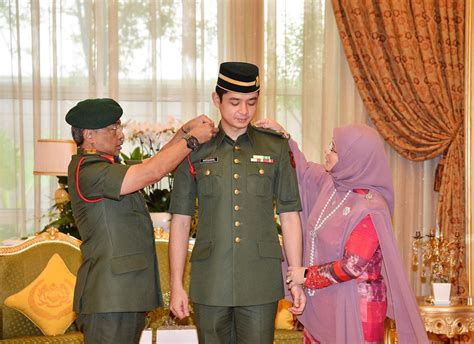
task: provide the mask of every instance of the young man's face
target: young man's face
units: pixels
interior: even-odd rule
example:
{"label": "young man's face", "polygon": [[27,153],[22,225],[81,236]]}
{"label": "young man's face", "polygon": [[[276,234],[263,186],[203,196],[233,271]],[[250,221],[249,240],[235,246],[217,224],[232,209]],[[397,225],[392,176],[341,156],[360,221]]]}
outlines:
{"label": "young man's face", "polygon": [[230,92],[223,95],[222,101],[220,100],[218,95],[214,91],[213,96],[214,103],[219,109],[222,117],[221,124],[228,135],[237,134],[241,134],[245,132],[248,125],[255,115],[257,108],[258,96],[260,95],[256,92],[246,94]]}

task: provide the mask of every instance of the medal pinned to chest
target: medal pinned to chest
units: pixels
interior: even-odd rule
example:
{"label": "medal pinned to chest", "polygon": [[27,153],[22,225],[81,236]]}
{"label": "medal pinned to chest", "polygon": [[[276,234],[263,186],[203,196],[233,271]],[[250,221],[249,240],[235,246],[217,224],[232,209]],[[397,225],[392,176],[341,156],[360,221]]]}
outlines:
{"label": "medal pinned to chest", "polygon": [[271,156],[263,155],[253,155],[251,159],[250,158],[250,162],[255,163],[259,163],[260,168],[258,169],[258,173],[261,175],[265,174],[265,166],[266,164],[270,164],[270,165],[274,164],[274,161]]}

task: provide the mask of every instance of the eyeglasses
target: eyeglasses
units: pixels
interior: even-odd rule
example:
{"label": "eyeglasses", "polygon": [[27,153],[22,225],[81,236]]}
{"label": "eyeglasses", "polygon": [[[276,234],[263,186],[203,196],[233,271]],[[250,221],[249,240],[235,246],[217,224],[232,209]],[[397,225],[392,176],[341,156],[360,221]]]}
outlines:
{"label": "eyeglasses", "polygon": [[123,131],[124,127],[121,123],[116,123],[104,128],[102,128],[109,131],[113,131],[115,135],[117,135],[119,131]]}
{"label": "eyeglasses", "polygon": [[329,151],[330,151],[337,154],[337,150],[336,152],[334,141],[331,141],[329,145]]}

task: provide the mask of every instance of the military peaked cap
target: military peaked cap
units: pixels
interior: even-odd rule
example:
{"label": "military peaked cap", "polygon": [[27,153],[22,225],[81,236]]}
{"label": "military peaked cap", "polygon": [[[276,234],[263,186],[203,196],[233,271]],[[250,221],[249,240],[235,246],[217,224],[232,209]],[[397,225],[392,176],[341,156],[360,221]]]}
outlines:
{"label": "military peaked cap", "polygon": [[84,129],[98,129],[106,127],[118,121],[123,114],[123,110],[119,104],[115,100],[108,98],[99,98],[97,99],[88,99],[81,101],[75,106],[69,110],[65,118],[67,123],[74,127]]}
{"label": "military peaked cap", "polygon": [[220,65],[219,74],[216,86],[227,91],[241,93],[252,93],[258,91],[260,87],[259,78],[259,70],[257,66],[249,63],[239,62],[225,62]]}

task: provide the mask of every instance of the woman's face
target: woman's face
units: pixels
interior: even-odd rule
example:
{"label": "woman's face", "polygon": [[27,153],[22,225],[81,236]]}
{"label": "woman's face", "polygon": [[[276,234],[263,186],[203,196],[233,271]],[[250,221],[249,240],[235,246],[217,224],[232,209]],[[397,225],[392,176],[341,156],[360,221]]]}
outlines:
{"label": "woman's face", "polygon": [[338,161],[337,151],[333,140],[329,145],[328,149],[325,150],[325,157],[324,166],[326,171],[329,172],[331,171]]}

